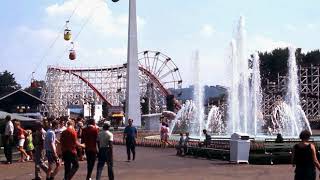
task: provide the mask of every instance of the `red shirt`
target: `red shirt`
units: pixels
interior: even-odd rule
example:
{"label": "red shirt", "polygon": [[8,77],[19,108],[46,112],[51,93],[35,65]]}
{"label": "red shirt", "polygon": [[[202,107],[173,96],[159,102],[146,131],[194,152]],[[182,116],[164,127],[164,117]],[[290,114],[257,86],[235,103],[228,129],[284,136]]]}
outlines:
{"label": "red shirt", "polygon": [[99,129],[93,126],[87,126],[87,127],[83,129],[82,134],[82,140],[84,144],[85,142],[85,147],[86,151],[95,152],[97,151],[96,146],[98,133]]}
{"label": "red shirt", "polygon": [[25,130],[23,128],[19,127],[17,127],[17,135],[18,139],[25,139]]}
{"label": "red shirt", "polygon": [[75,154],[77,154],[77,132],[72,128],[69,127],[61,133],[60,141],[61,143],[61,148],[62,152],[67,152],[65,151],[71,152]]}

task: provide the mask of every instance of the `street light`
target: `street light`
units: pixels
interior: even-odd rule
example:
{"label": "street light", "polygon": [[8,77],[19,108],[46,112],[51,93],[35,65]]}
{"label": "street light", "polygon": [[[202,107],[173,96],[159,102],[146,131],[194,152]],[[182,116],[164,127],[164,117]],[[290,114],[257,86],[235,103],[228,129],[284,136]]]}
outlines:
{"label": "street light", "polygon": [[[129,118],[134,120],[133,123],[137,126],[141,126],[141,117],[139,85],[139,79],[138,58],[137,35],[137,25],[136,4],[136,0],[129,0],[129,15],[128,38],[127,57],[127,61],[126,92],[126,124]],[[117,2],[120,0],[112,0],[112,2]]]}

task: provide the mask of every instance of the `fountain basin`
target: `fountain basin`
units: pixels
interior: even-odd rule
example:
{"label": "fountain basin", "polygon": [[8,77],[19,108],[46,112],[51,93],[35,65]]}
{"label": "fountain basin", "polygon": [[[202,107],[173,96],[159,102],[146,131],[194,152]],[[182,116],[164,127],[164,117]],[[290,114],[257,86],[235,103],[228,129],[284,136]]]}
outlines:
{"label": "fountain basin", "polygon": [[[225,136],[212,135],[212,145],[208,148],[199,148],[198,145],[199,140],[202,141],[204,140],[204,137],[200,137],[194,136],[190,137],[193,139],[197,139],[197,141],[193,141],[190,143],[190,147],[188,151],[188,155],[205,158],[212,159],[219,159],[229,161],[230,155],[230,136],[224,135]],[[258,135],[260,136],[250,137],[251,141],[250,145],[249,162],[251,164],[270,164],[270,154],[266,154],[265,143],[274,143],[277,136]],[[283,152],[284,153],[275,154],[272,158],[274,163],[282,163],[287,164],[291,163],[291,154]],[[296,144],[300,142],[300,139],[296,137],[284,137],[284,143],[292,147]],[[320,143],[320,134],[311,136],[310,141],[315,144],[316,147],[319,151]],[[175,143],[172,144],[177,144],[180,138],[179,134],[171,134],[170,141]],[[143,138],[149,140],[156,140],[160,143],[160,136],[157,135],[148,136]]]}

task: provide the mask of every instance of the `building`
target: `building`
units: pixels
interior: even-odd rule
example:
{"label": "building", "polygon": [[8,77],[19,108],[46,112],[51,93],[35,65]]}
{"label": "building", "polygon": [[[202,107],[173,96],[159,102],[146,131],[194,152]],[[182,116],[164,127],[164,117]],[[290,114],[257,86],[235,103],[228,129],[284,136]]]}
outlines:
{"label": "building", "polygon": [[45,104],[47,103],[37,97],[21,89],[15,91],[1,97],[0,98],[0,110],[3,111],[10,113],[24,114],[28,114],[31,115],[31,113],[36,113],[40,112],[40,106]]}

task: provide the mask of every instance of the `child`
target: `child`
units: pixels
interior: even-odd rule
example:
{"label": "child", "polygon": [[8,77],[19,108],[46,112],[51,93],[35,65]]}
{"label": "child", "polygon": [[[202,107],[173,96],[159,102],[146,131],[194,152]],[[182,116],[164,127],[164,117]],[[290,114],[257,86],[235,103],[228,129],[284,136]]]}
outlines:
{"label": "child", "polygon": [[30,130],[26,130],[26,143],[25,141],[26,149],[26,153],[30,156],[30,160],[33,160],[33,155],[34,147],[32,137],[32,131]]}
{"label": "child", "polygon": [[183,147],[184,152],[184,156],[187,155],[188,151],[189,141],[190,141],[189,132],[186,132],[186,137],[184,138]]}
{"label": "child", "polygon": [[180,133],[180,138],[179,143],[176,148],[177,150],[177,155],[180,156],[182,155],[182,149],[184,145],[184,138],[183,133]]}
{"label": "child", "polygon": [[165,149],[168,145],[172,145],[169,141],[169,133],[170,131],[168,123],[166,123],[165,126],[164,137],[165,147],[164,147]]}
{"label": "child", "polygon": [[164,142],[165,136],[164,137],[165,134],[165,127],[166,129],[165,124],[163,121],[162,124],[160,131],[161,145],[161,147],[165,147],[165,140]]}

